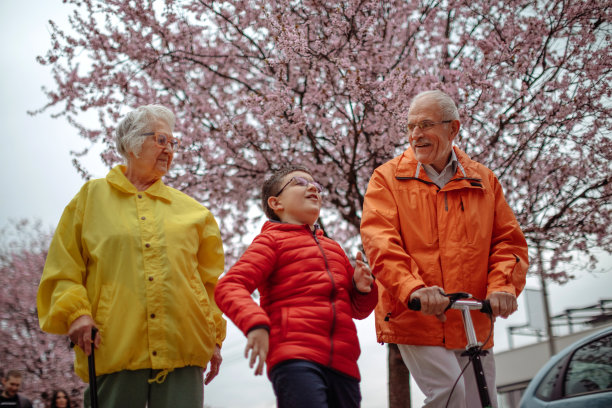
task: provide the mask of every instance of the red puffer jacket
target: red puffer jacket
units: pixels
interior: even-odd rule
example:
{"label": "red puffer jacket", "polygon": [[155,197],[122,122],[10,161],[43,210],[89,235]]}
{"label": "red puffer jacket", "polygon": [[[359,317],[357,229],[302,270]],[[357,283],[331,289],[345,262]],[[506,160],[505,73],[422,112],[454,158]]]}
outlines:
{"label": "red puffer jacket", "polygon": [[[258,235],[240,259],[217,284],[215,298],[217,305],[246,335],[252,328],[265,326],[270,329],[270,346],[267,358],[268,374],[275,365],[283,361],[294,359],[308,360],[326,366],[360,380],[357,362],[360,352],[356,329],[352,318],[363,319],[371,313],[377,302],[377,287],[375,283],[372,291],[366,294],[358,292],[352,283],[353,267],[340,245],[323,235],[323,231],[317,228],[314,234],[308,226],[267,221]],[[256,288],[260,294],[260,306],[250,296]]]}

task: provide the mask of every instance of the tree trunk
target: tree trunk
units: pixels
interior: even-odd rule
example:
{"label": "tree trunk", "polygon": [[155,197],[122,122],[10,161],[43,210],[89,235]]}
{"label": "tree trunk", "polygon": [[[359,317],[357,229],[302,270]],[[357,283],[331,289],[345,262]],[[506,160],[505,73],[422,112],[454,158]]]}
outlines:
{"label": "tree trunk", "polygon": [[388,370],[389,392],[389,408],[411,408],[410,377],[409,372],[403,361],[398,348],[396,344],[388,344]]}

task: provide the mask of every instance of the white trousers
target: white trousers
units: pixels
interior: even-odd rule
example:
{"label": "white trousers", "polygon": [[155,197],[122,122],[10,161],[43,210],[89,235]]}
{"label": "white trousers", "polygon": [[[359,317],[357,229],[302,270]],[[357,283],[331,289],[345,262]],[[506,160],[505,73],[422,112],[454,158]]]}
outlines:
{"label": "white trousers", "polygon": [[[482,407],[473,368],[471,364],[465,370],[451,394],[451,390],[462,370],[469,361],[469,356],[460,356],[465,350],[450,350],[437,346],[418,346],[397,344],[403,360],[418,386],[426,397],[424,407],[439,408],[471,408]],[[495,363],[493,354],[490,349],[486,356],[481,356],[481,360],[491,401],[493,407],[497,407],[497,403],[495,383]]]}

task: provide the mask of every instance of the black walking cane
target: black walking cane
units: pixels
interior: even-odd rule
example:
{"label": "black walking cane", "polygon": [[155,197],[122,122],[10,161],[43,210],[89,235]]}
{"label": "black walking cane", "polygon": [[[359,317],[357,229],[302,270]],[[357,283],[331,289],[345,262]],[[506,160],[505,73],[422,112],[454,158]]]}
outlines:
{"label": "black walking cane", "polygon": [[91,404],[91,408],[98,408],[98,400],[97,389],[96,374],[94,352],[95,347],[94,343],[96,335],[98,330],[96,327],[92,327],[91,332],[91,339],[92,343],[91,348],[91,352],[88,357],[89,379],[89,383]]}

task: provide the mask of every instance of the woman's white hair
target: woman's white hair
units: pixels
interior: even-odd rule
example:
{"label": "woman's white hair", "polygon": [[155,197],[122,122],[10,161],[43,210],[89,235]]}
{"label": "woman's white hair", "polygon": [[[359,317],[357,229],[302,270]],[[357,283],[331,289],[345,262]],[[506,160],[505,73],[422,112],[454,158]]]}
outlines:
{"label": "woman's white hair", "polygon": [[144,105],[130,112],[122,119],[117,128],[115,134],[115,143],[118,152],[127,160],[131,151],[137,158],[141,151],[143,142],[147,136],[143,136],[144,133],[148,133],[153,131],[156,122],[161,121],[165,123],[173,130],[175,123],[175,115],[167,108],[161,105]]}
{"label": "woman's white hair", "polygon": [[425,98],[428,98],[436,101],[442,113],[444,120],[460,120],[459,115],[457,107],[455,103],[451,97],[447,94],[439,90],[431,90],[422,92],[415,96],[412,101],[410,106],[409,111],[412,110],[418,100]]}

